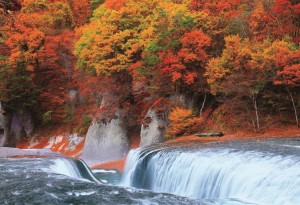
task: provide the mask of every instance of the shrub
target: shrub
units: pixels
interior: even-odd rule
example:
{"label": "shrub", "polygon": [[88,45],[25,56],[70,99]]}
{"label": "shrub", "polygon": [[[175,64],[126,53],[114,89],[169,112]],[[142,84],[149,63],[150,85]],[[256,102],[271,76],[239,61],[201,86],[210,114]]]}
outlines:
{"label": "shrub", "polygon": [[193,115],[193,111],[188,109],[184,109],[177,107],[173,109],[169,115],[170,125],[167,131],[167,135],[171,137],[175,137],[186,133],[189,133],[196,130],[194,129],[197,129],[197,126],[201,124],[202,119]]}

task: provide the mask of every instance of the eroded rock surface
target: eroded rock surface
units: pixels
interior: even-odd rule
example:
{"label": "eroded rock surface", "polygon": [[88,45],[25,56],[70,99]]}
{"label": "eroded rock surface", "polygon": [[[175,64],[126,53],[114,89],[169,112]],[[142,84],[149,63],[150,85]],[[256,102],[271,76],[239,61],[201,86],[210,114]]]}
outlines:
{"label": "eroded rock surface", "polygon": [[16,143],[21,137],[24,134],[28,136],[31,135],[34,130],[33,120],[31,114],[25,111],[16,111],[12,116],[11,126],[11,130],[12,138],[15,138]]}
{"label": "eroded rock surface", "polygon": [[143,121],[144,121],[141,128],[141,139],[140,146],[146,146],[150,145],[164,142],[165,138],[164,140],[165,131],[167,124],[167,116],[164,110],[160,110],[156,108],[151,108],[147,113]]}
{"label": "eroded rock surface", "polygon": [[4,117],[2,113],[0,113],[0,147],[4,145],[5,141],[4,130]]}
{"label": "eroded rock surface", "polygon": [[95,120],[89,128],[86,138],[81,158],[85,161],[90,165],[107,161],[117,160],[125,157],[129,149],[129,144],[127,134],[127,130],[125,124],[121,118],[115,118],[106,123],[103,122],[99,123]]}

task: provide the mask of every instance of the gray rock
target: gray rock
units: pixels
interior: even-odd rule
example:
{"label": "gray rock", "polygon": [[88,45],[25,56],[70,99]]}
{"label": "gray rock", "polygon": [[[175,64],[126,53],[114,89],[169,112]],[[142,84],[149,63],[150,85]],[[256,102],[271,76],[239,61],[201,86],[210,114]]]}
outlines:
{"label": "gray rock", "polygon": [[164,142],[164,137],[165,131],[167,124],[167,116],[164,110],[160,113],[158,113],[156,109],[150,109],[146,115],[144,119],[144,122],[141,128],[141,140],[140,145],[141,147]]}
{"label": "gray rock", "polygon": [[74,106],[78,103],[79,94],[77,90],[72,89],[70,90],[69,91],[69,98],[71,103],[75,105]]}
{"label": "gray rock", "polygon": [[87,134],[83,150],[81,158],[90,165],[99,163],[107,161],[117,160],[125,157],[129,150],[129,143],[127,135],[127,130],[124,122],[119,118],[115,118],[117,119],[113,119],[106,123],[99,123],[94,120],[92,124],[89,128]]}
{"label": "gray rock", "polygon": [[5,112],[1,102],[0,103],[0,113],[4,113]]}
{"label": "gray rock", "polygon": [[0,129],[4,129],[4,117],[2,113],[0,113]]}
{"label": "gray rock", "polygon": [[21,138],[22,134],[27,134],[25,135],[30,136],[34,130],[34,126],[32,117],[30,113],[25,111],[16,111],[12,116],[11,127],[11,131],[10,129],[13,139],[14,137],[16,142]]}
{"label": "gray rock", "polygon": [[194,108],[193,107],[193,100],[190,98],[182,94],[176,94],[171,96],[170,95],[169,100],[174,103],[173,104],[179,107],[190,109]]}
{"label": "gray rock", "polygon": [[11,119],[12,118],[11,113],[8,113],[6,112],[4,107],[0,101],[0,147],[7,146],[13,146],[16,144],[11,145],[10,140],[11,140],[10,137]]}
{"label": "gray rock", "polygon": [[0,113],[0,147],[2,147],[3,146],[5,142],[4,127],[4,117],[2,113]]}

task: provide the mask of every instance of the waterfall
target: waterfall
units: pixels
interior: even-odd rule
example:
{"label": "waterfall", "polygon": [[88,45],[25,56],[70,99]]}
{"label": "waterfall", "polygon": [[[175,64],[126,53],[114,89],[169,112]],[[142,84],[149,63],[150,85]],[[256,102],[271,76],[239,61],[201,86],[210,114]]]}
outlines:
{"label": "waterfall", "polygon": [[228,147],[219,148],[215,147],[210,148],[204,147],[198,149],[184,150],[176,148],[163,148],[159,149],[153,148],[141,148],[130,151],[126,165],[122,181],[124,186],[133,187],[151,190],[155,192],[164,192],[189,197],[194,199],[215,200],[232,199],[254,204],[291,205],[300,204],[300,164],[299,149],[294,152],[298,154],[291,155],[273,152],[264,152],[260,150],[243,149]]}
{"label": "waterfall", "polygon": [[[57,159],[54,159],[53,162],[54,162],[52,166],[50,166],[50,171],[50,172],[78,179],[82,179],[86,180],[100,184],[103,184],[98,180],[96,178],[92,172],[86,164],[81,160],[76,159],[72,160],[61,158]],[[49,170],[47,170],[48,171],[49,173]]]}

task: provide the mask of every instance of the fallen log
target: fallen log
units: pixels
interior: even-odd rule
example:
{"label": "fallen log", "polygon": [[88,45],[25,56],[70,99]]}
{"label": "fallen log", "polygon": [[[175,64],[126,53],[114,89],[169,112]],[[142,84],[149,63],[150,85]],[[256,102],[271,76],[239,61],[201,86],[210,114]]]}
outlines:
{"label": "fallen log", "polygon": [[224,136],[224,133],[222,132],[213,132],[211,133],[200,133],[194,134],[195,136],[204,137],[220,137]]}

